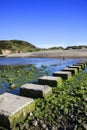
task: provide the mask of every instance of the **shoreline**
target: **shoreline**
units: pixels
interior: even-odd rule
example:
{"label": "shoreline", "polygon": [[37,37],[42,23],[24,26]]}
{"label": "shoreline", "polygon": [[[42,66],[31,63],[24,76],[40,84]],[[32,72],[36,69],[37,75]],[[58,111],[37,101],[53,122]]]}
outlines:
{"label": "shoreline", "polygon": [[9,58],[7,57],[11,58],[9,57],[15,58],[19,57],[22,58],[26,58],[24,57],[28,58],[26,57],[33,58],[87,58],[87,49],[74,49],[70,50],[49,50],[43,51],[33,52],[19,53],[10,54],[4,55],[0,55],[0,57],[6,57]]}

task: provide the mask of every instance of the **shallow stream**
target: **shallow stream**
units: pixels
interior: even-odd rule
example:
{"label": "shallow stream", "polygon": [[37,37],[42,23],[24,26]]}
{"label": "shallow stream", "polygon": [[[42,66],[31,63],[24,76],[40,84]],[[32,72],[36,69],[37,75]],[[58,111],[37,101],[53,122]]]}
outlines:
{"label": "shallow stream", "polygon": [[44,75],[52,75],[54,71],[60,70],[66,67],[76,63],[80,61],[82,59],[67,59],[51,58],[0,58],[0,94],[5,93],[3,92],[8,92],[16,94],[19,94],[19,88],[22,84],[29,83],[37,83],[39,77],[43,76]]}

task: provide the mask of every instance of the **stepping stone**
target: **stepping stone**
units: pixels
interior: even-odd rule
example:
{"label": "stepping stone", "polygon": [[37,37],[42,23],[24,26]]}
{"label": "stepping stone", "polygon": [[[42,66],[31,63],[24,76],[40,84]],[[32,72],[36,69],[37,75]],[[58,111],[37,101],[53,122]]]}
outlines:
{"label": "stepping stone", "polygon": [[59,85],[61,85],[62,81],[62,78],[61,77],[47,76],[43,76],[42,78],[41,76],[38,80],[38,82],[39,84],[48,85],[51,87],[55,87]]}
{"label": "stepping stone", "polygon": [[70,68],[77,68],[79,73],[81,70],[81,66],[77,65],[78,66],[71,65],[73,66],[67,66]]}
{"label": "stepping stone", "polygon": [[35,103],[33,99],[19,96],[8,93],[3,93],[5,94],[0,95],[0,126],[2,126],[8,129],[15,127],[16,123],[17,123],[24,120],[29,112],[33,111],[35,108]]}
{"label": "stepping stone", "polygon": [[54,72],[53,75],[54,76],[58,76],[65,80],[69,80],[67,79],[71,78],[71,72],[67,71],[56,71],[58,72]]}
{"label": "stepping stone", "polygon": [[76,63],[78,64],[74,64],[74,66],[79,66],[77,65],[81,66],[81,69],[85,69],[86,68],[86,64],[82,63]]}
{"label": "stepping stone", "polygon": [[47,96],[52,93],[52,88],[47,85],[43,85],[31,84],[25,84],[21,86],[20,89],[20,95],[33,98],[41,98]]}
{"label": "stepping stone", "polygon": [[84,64],[79,63],[77,64],[72,64],[75,66],[81,66],[81,69],[84,69]]}
{"label": "stepping stone", "polygon": [[82,62],[76,64],[79,64],[77,65],[82,64],[83,65],[83,69],[87,68],[86,67],[86,63]]}
{"label": "stepping stone", "polygon": [[72,73],[72,75],[78,74],[76,73],[78,72],[77,68],[65,68],[61,70],[64,71],[68,71]]}
{"label": "stepping stone", "polygon": [[79,63],[87,64],[87,61],[85,60],[81,61]]}

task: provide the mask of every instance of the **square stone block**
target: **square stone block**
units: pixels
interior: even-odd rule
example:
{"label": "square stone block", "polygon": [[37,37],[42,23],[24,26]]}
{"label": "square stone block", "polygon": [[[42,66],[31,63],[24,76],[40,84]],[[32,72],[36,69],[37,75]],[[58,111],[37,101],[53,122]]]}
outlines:
{"label": "square stone block", "polygon": [[81,66],[77,65],[77,66],[71,65],[73,66],[69,66],[69,68],[77,68],[78,70],[79,73],[82,69],[81,70]]}
{"label": "square stone block", "polygon": [[85,64],[87,63],[82,62],[84,63],[81,62],[76,64],[78,65],[82,65],[82,68],[85,69],[87,65]]}
{"label": "square stone block", "polygon": [[35,108],[35,103],[33,99],[19,96],[8,93],[3,93],[5,94],[0,95],[0,126],[2,126],[9,129],[15,127],[16,123],[17,123],[24,120],[29,112],[33,111]]}
{"label": "square stone block", "polygon": [[64,71],[68,71],[72,73],[72,75],[73,75],[77,74],[78,70],[77,68],[65,68],[61,70]]}
{"label": "square stone block", "polygon": [[33,84],[25,84],[21,86],[20,89],[20,95],[33,98],[41,98],[47,96],[51,93],[52,93],[52,88],[47,85],[43,85]]}
{"label": "square stone block", "polygon": [[43,76],[44,77],[40,77],[38,80],[38,82],[39,84],[48,85],[51,87],[55,87],[61,84],[62,82],[62,78],[61,77],[47,76]]}
{"label": "square stone block", "polygon": [[81,66],[81,69],[84,69],[84,64],[83,64],[77,63],[79,64],[72,64],[75,66]]}
{"label": "square stone block", "polygon": [[71,78],[72,74],[71,76],[71,72],[67,71],[57,71],[53,73],[53,76],[58,76],[65,80],[69,80],[67,79]]}

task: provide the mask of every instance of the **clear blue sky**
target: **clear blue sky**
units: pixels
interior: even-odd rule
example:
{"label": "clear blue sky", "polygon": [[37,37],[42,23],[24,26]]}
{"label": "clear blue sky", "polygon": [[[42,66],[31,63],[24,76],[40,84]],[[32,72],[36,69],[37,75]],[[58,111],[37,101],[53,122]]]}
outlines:
{"label": "clear blue sky", "polygon": [[33,44],[38,47],[49,48],[47,47],[58,46],[63,46],[63,47],[75,45],[87,45],[87,0],[0,0],[0,40],[6,40],[15,39],[24,40],[29,42]]}

